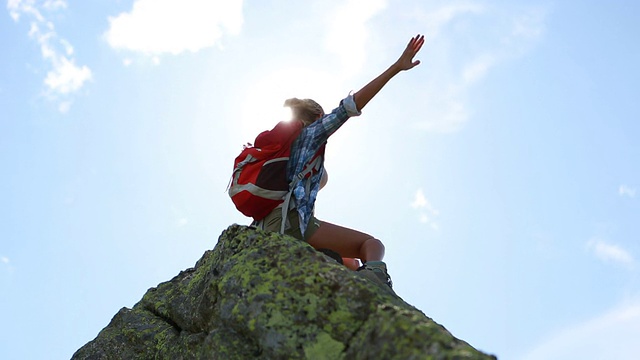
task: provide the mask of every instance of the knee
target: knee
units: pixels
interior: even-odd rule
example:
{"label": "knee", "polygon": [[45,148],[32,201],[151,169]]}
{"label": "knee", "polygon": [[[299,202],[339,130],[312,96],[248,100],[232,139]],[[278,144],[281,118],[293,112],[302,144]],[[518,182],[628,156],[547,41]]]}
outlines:
{"label": "knee", "polygon": [[378,260],[382,260],[384,256],[385,252],[385,248],[383,243],[379,240],[374,238],[370,238],[363,243],[360,250],[360,256],[363,261]]}
{"label": "knee", "polygon": [[367,245],[378,249],[384,252],[385,248],[384,244],[379,240],[374,238],[370,238],[370,239],[366,241]]}

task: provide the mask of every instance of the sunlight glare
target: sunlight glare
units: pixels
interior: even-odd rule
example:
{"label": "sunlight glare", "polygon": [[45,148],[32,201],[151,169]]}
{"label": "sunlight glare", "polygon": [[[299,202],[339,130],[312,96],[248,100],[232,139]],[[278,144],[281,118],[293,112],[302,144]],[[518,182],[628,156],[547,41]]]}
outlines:
{"label": "sunlight glare", "polygon": [[260,132],[270,129],[280,121],[286,121],[291,119],[291,110],[283,106],[285,100],[293,97],[314,99],[324,107],[325,111],[329,111],[335,107],[341,98],[346,95],[344,90],[340,90],[338,82],[329,74],[302,68],[295,69],[282,69],[267,75],[263,78],[256,81],[247,91],[240,115],[240,132],[245,140],[251,142]]}

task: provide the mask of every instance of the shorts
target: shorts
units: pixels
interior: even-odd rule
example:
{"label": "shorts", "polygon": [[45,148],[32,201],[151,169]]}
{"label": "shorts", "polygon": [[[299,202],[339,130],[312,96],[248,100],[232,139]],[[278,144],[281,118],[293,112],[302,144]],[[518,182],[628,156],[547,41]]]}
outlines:
{"label": "shorts", "polygon": [[[287,218],[288,220],[285,226],[285,234],[306,242],[317,231],[321,223],[313,214],[310,219],[303,238],[300,230],[299,221],[299,216],[296,208],[294,208],[288,211]],[[282,208],[276,208],[268,215],[263,220],[263,230],[273,232],[280,232],[282,221]]]}

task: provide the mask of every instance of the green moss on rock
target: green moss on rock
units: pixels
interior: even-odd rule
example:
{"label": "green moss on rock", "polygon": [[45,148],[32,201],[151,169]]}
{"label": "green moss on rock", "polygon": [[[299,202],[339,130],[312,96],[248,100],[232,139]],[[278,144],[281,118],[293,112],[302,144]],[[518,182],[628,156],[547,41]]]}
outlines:
{"label": "green moss on rock", "polygon": [[132,309],[122,309],[98,336],[75,353],[72,359],[245,359],[250,358],[273,359],[336,359],[359,358],[410,359],[489,359],[494,358],[476,350],[466,343],[452,336],[448,331],[402,300],[362,278],[304,243],[287,236],[259,231],[245,226],[233,225],[223,233],[213,251],[207,251],[192,269],[183,271],[171,280],[149,290]]}

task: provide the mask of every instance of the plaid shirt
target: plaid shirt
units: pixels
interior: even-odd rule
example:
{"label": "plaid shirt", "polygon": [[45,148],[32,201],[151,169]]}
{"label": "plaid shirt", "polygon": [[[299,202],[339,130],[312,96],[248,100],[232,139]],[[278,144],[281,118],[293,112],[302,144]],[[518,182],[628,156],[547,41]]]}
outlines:
{"label": "plaid shirt", "polygon": [[[326,143],[329,137],[351,117],[360,115],[361,113],[357,108],[352,95],[350,95],[341,101],[339,106],[330,113],[325,115],[319,120],[304,128],[292,145],[288,163],[287,176],[289,183],[298,174],[302,172],[307,164],[313,159],[318,152]],[[315,202],[320,186],[320,181],[324,172],[324,159],[320,159],[322,160],[320,171],[312,174],[311,177],[303,181],[299,181],[291,190],[293,195],[300,219],[300,229],[302,234],[305,233],[309,220],[313,212]]]}

